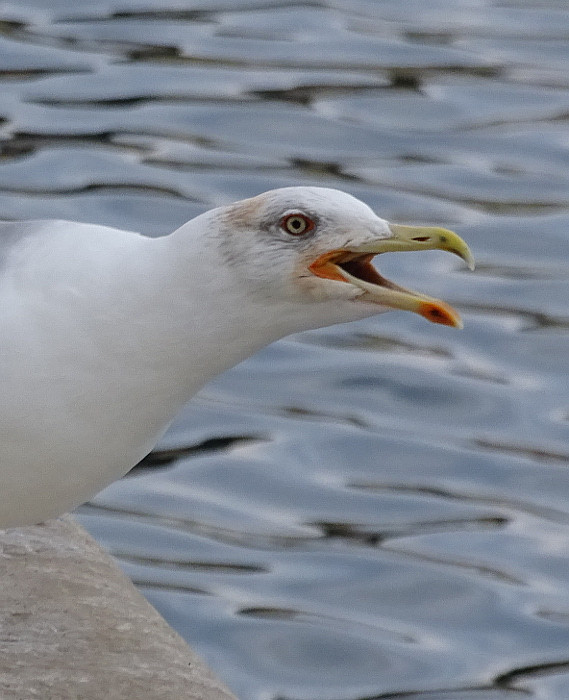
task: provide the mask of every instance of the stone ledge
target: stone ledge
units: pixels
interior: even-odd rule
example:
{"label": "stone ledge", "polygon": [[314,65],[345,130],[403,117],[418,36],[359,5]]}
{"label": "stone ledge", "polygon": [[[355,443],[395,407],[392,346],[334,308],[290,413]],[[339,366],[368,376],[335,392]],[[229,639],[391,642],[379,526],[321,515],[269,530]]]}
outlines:
{"label": "stone ledge", "polygon": [[235,700],[235,698],[134,587],[112,560],[69,515],[37,526],[0,531],[0,697],[4,700],[183,700]]}

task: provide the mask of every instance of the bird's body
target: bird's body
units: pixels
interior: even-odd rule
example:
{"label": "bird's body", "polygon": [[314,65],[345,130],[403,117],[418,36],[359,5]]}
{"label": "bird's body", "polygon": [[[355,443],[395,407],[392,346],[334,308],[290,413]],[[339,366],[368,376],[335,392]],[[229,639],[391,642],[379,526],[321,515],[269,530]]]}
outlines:
{"label": "bird's body", "polygon": [[[203,214],[166,237],[151,239],[135,233],[100,226],[65,222],[25,222],[0,225],[0,528],[36,523],[76,507],[131,468],[151,450],[181,406],[210,379],[272,341],[296,331],[357,319],[388,309],[371,298],[376,280],[352,284],[358,258],[366,270],[374,241],[392,241],[392,230],[362,203],[346,194],[317,188],[286,188]],[[451,312],[443,304],[417,294],[423,315]],[[451,249],[467,259],[466,247],[455,234],[445,233],[456,238],[449,243],[422,246]],[[314,223],[314,231],[295,231],[301,221]],[[378,289],[393,296],[383,277]],[[408,308],[403,301],[387,305]]]}

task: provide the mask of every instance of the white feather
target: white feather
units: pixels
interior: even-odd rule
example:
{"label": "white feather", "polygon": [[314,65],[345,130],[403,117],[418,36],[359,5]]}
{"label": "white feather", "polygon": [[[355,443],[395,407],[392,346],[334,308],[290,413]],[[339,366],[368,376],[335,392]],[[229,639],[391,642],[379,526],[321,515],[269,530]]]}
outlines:
{"label": "white feather", "polygon": [[[286,188],[203,214],[167,237],[152,239],[112,228],[67,222],[29,222],[5,224],[0,287],[0,528],[35,523],[72,509],[133,467],[154,445],[182,405],[211,378],[276,339],[296,331],[360,318],[382,310],[371,305],[351,303],[362,292],[353,286],[301,274],[306,258],[355,238],[360,242],[386,234],[386,225],[366,205],[341,192],[317,188]],[[294,208],[320,216],[322,232],[311,243],[287,237],[277,226],[280,213]]]}

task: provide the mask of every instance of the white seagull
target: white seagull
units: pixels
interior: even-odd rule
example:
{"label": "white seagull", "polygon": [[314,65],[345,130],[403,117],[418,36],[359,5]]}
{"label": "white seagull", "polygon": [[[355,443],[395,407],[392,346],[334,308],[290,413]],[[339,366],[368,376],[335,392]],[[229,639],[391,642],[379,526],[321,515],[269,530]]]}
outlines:
{"label": "white seagull", "polygon": [[461,237],[443,228],[398,226],[379,218],[367,205],[342,191],[313,187],[287,187],[203,213],[169,235],[152,239],[133,232],[96,225],[62,221],[5,222],[0,224],[0,528],[35,524],[75,508],[131,469],[153,448],[183,404],[212,378],[269,343],[295,332],[358,319],[391,309],[411,310],[434,322],[461,327],[458,313],[441,301],[402,288],[381,276],[369,262],[383,252],[440,249],[455,253],[473,267],[472,255]]}

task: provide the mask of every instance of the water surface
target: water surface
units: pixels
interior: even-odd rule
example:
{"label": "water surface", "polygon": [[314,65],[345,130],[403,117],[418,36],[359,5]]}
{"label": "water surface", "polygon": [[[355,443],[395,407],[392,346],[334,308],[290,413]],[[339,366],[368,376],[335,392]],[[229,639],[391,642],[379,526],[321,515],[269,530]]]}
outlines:
{"label": "water surface", "polygon": [[148,599],[205,658],[242,700],[347,700],[400,697],[409,700],[505,700],[517,696],[565,700],[569,693],[569,10],[565,2],[550,0],[371,1],[279,2],[275,0],[109,0],[104,2],[24,0],[3,6],[0,17],[1,140],[0,218],[61,217],[163,234],[208,208],[282,185],[305,184],[339,187],[363,199],[390,221],[450,225],[469,241],[479,263],[474,275],[452,256],[435,253],[382,257],[382,272],[449,301],[464,315],[465,329],[459,333],[400,312],[285,339],[217,379],[187,406],[145,465],[80,509],[80,520],[112,553]]}

